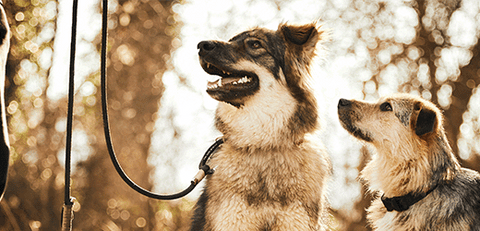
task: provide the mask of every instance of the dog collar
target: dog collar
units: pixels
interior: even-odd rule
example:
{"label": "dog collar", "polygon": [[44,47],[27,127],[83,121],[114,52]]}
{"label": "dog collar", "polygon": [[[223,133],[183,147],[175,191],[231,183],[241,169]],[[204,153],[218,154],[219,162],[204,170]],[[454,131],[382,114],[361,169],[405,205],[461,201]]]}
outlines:
{"label": "dog collar", "polygon": [[403,196],[388,198],[383,195],[381,199],[388,212],[395,210],[396,211],[400,212],[404,211],[408,209],[413,205],[424,198],[434,190],[437,186],[436,184],[435,186],[425,193],[415,194],[417,193],[409,193]]}

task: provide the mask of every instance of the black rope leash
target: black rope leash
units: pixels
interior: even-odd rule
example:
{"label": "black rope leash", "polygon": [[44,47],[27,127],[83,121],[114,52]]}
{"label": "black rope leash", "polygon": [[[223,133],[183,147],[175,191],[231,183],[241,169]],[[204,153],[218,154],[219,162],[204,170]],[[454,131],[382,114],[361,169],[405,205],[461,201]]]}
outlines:
{"label": "black rope leash", "polygon": [[[162,195],[153,193],[146,190],[136,184],[128,177],[119,164],[114,151],[110,133],[107,108],[106,77],[106,60],[108,9],[108,0],[103,0],[102,23],[102,37],[101,60],[101,91],[102,109],[105,137],[109,154],[113,164],[117,172],[125,182],[133,189],[141,194],[151,198],[163,200],[171,200],[180,198],[190,193],[201,180],[208,174],[213,174],[214,170],[206,163],[224,141],[222,138],[217,139],[213,145],[206,151],[199,165],[199,170],[191,182],[190,186],[184,190],[178,193],[169,195]],[[72,24],[70,54],[70,60],[68,102],[65,161],[65,180],[64,203],[62,208],[61,227],[61,231],[68,231],[72,230],[73,208],[75,198],[71,197],[70,176],[71,178],[71,157],[72,135],[73,119],[74,97],[74,80],[75,64],[76,44],[78,5],[78,0],[73,1]],[[3,2],[0,0],[0,4]]]}
{"label": "black rope leash", "polygon": [[71,37],[69,73],[69,82],[68,103],[66,139],[65,164],[65,185],[64,200],[64,204],[62,208],[62,215],[61,219],[62,227],[61,231],[71,230],[73,217],[73,210],[74,198],[71,198],[70,193],[71,158],[72,132],[73,118],[74,96],[74,80],[75,64],[76,42],[77,24],[78,0],[73,0],[72,26]]}
{"label": "black rope leash", "polygon": [[108,151],[113,164],[117,172],[127,185],[142,195],[152,198],[162,200],[171,200],[180,198],[190,193],[201,180],[208,174],[211,174],[215,171],[209,167],[206,163],[211,156],[223,142],[222,138],[216,140],[216,141],[206,152],[199,165],[199,170],[191,182],[190,186],[181,192],[169,195],[162,195],[153,193],[139,186],[129,178],[121,167],[116,157],[111,139],[108,115],[106,83],[106,54],[107,44],[108,0],[103,0],[102,23],[102,37],[101,60],[101,95],[104,130]]}

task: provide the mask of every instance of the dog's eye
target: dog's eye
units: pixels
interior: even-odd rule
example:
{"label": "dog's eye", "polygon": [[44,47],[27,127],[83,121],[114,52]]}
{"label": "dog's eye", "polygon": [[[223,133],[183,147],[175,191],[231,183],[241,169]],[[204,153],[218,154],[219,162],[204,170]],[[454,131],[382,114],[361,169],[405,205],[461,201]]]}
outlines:
{"label": "dog's eye", "polygon": [[261,48],[261,43],[258,41],[249,41],[248,44],[250,48],[256,49]]}
{"label": "dog's eye", "polygon": [[383,111],[392,111],[393,109],[390,103],[386,102],[384,104],[383,102],[380,106],[380,110]]}

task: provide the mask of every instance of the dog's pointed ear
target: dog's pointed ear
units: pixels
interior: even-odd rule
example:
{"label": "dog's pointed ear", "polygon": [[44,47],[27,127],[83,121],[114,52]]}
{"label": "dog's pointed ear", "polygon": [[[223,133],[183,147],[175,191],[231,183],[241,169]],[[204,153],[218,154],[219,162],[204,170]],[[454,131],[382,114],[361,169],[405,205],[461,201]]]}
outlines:
{"label": "dog's pointed ear", "polygon": [[299,25],[290,25],[284,24],[280,25],[280,29],[284,36],[286,41],[296,45],[305,46],[315,47],[320,38],[321,33],[318,28],[317,23],[309,23],[311,24]]}
{"label": "dog's pointed ear", "polygon": [[416,135],[421,136],[435,131],[435,127],[437,123],[437,115],[435,111],[429,108],[424,106],[421,102],[417,102],[414,106],[414,109],[413,116],[417,118],[413,118],[412,122],[413,128],[415,131]]}

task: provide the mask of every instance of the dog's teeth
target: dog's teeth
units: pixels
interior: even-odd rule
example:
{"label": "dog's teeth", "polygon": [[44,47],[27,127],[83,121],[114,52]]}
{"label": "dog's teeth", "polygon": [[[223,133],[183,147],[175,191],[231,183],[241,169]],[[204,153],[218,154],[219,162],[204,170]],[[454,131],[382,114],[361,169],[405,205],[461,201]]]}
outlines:
{"label": "dog's teeth", "polygon": [[210,64],[208,62],[207,64],[207,68],[209,69],[210,68]]}
{"label": "dog's teeth", "polygon": [[246,76],[244,77],[239,80],[238,79],[238,83],[245,83],[250,82],[250,79]]}
{"label": "dog's teeth", "polygon": [[221,79],[216,78],[215,80],[209,81],[208,81],[207,85],[207,89],[211,90],[214,89],[218,88],[220,84],[221,87]]}

